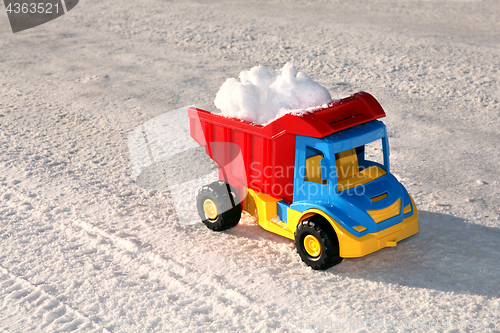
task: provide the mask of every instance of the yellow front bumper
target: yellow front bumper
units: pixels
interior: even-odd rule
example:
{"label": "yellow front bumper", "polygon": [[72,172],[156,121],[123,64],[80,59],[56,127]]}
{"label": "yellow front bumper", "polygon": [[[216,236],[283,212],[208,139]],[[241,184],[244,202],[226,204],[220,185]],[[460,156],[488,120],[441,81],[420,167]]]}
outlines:
{"label": "yellow front bumper", "polygon": [[360,257],[386,247],[392,247],[396,246],[398,242],[406,238],[419,232],[418,213],[413,202],[414,211],[413,215],[405,219],[400,223],[376,233],[371,233],[361,237],[356,237],[348,232],[335,221],[333,221],[333,225],[337,233],[340,247],[340,256],[344,258],[349,258]]}

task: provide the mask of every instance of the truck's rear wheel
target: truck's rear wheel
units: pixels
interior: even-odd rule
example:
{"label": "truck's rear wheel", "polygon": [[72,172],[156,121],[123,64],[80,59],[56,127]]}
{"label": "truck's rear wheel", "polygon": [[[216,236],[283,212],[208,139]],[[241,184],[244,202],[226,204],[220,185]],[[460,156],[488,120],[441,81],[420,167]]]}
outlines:
{"label": "truck's rear wheel", "polygon": [[301,258],[306,264],[314,269],[323,270],[340,263],[343,259],[339,256],[339,245],[337,237],[333,228],[321,215],[315,215],[300,222],[295,232],[295,244],[298,252]]}
{"label": "truck's rear wheel", "polygon": [[199,191],[197,197],[197,209],[200,217],[205,225],[210,229],[216,231],[222,231],[233,227],[237,225],[241,217],[242,207],[235,190],[227,183],[223,181],[217,181],[213,183],[202,187]]}

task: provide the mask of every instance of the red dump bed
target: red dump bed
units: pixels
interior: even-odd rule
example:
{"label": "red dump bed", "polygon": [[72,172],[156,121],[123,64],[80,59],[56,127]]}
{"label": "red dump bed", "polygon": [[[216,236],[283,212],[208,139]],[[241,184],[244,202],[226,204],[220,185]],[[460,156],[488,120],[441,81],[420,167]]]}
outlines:
{"label": "red dump bed", "polygon": [[293,190],[295,155],[295,136],[300,135],[321,138],[342,130],[383,117],[385,113],[380,105],[373,96],[365,92],[359,92],[347,98],[333,102],[313,112],[306,113],[299,116],[288,114],[265,126],[260,125],[224,116],[195,108],[189,108],[190,128],[192,138],[200,145],[205,146],[207,154],[219,165],[219,178],[228,182],[237,189],[238,194],[242,194],[245,186],[252,189],[263,192],[277,198],[283,198],[290,203],[293,199]]}

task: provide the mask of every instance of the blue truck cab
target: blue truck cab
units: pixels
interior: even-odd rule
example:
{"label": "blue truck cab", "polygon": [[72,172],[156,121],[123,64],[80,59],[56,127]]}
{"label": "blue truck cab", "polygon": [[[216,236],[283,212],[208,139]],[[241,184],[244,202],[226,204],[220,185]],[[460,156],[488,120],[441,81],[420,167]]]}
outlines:
{"label": "blue truck cab", "polygon": [[[303,214],[310,210],[320,214],[330,222],[339,238],[340,256],[344,258],[362,256],[388,246],[396,246],[397,242],[419,231],[417,210],[412,199],[402,184],[390,173],[389,158],[389,146],[386,128],[381,121],[375,120],[350,128],[323,138],[296,136],[296,151],[294,193],[294,200],[287,209]],[[378,163],[367,158],[366,153],[366,145],[381,140],[383,163]],[[294,224],[287,217],[283,216],[288,225]],[[283,215],[284,209],[279,209]]]}

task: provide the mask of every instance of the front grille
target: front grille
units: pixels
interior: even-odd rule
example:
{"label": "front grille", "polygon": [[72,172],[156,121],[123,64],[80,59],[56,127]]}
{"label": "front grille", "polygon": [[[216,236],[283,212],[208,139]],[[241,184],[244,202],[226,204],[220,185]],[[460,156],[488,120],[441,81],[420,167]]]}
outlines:
{"label": "front grille", "polygon": [[396,201],[391,205],[385,208],[378,210],[370,210],[366,212],[373,218],[376,223],[379,223],[391,218],[400,214],[401,208],[401,199],[399,199]]}

